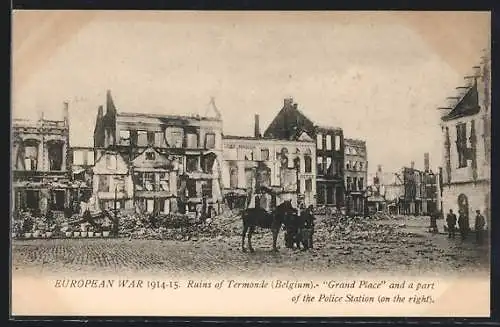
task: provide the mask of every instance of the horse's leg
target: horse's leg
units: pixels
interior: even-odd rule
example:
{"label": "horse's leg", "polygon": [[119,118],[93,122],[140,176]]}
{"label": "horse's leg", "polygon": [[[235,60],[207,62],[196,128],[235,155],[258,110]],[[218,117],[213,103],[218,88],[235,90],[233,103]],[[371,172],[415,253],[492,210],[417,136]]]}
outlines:
{"label": "horse's leg", "polygon": [[245,252],[246,252],[245,245],[245,238],[248,230],[248,226],[245,224],[244,224],[242,236],[242,251]]}
{"label": "horse's leg", "polygon": [[255,252],[254,251],[254,249],[253,249],[251,241],[252,235],[255,231],[255,226],[251,226],[249,229],[248,236],[248,246],[251,253]]}

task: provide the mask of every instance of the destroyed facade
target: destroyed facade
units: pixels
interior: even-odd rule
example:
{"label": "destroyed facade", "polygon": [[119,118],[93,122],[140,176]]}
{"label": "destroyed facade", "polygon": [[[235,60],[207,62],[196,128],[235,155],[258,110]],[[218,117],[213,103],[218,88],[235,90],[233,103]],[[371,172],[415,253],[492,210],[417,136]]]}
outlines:
{"label": "destroyed facade", "polygon": [[379,211],[386,211],[392,214],[415,215],[429,215],[441,212],[440,188],[440,172],[435,172],[430,169],[429,160],[429,153],[424,153],[424,170],[416,169],[414,161],[410,163],[410,167],[404,167],[400,170],[396,172],[383,172],[381,165],[378,166],[376,174],[374,178],[373,185],[370,189],[370,195],[367,200],[372,206],[377,206]]}
{"label": "destroyed facade", "polygon": [[282,140],[262,137],[259,128],[259,115],[255,116],[255,132],[253,137],[235,136],[225,135],[223,139],[224,148],[223,181],[225,198],[231,207],[237,206],[260,207],[270,211],[285,200],[291,200],[295,208],[301,203],[306,206],[315,205],[316,184],[315,145],[314,141]]}
{"label": "destroyed facade", "polygon": [[299,110],[297,105],[292,98],[285,98],[283,107],[271,123],[264,133],[264,137],[277,139],[301,141],[312,141],[316,143],[316,164],[317,168],[316,185],[316,205],[336,206],[338,208],[344,207],[344,196],[345,192],[344,177],[344,137],[342,128],[327,126],[320,126],[314,123]]}
{"label": "destroyed facade", "polygon": [[25,210],[30,210],[36,213],[45,214],[49,210],[57,214],[64,214],[68,216],[77,211],[77,207],[84,190],[90,186],[85,180],[73,179],[71,175],[72,166],[69,162],[69,127],[68,104],[64,103],[62,120],[47,120],[42,113],[38,120],[12,119],[12,147],[11,156],[12,178],[12,209],[17,212]]}
{"label": "destroyed facade", "polygon": [[362,140],[344,138],[345,168],[344,167],[345,186],[346,210],[349,215],[364,215],[366,208],[366,195],[367,177],[368,165],[367,156],[366,141]]}
{"label": "destroyed facade", "polygon": [[476,210],[479,210],[486,219],[488,227],[491,219],[490,193],[491,183],[491,100],[490,90],[491,72],[491,53],[486,53],[483,57],[480,65],[474,68],[473,74],[465,77],[466,85],[457,88],[459,94],[449,98],[450,102],[446,107],[441,108],[441,125],[443,140],[443,187],[442,194],[443,210],[445,214],[451,209],[457,214],[462,211],[469,220],[469,224],[473,229]]}
{"label": "destroyed facade", "polygon": [[222,158],[222,120],[219,112],[212,100],[211,108],[215,113],[215,117],[168,115],[118,112],[109,90],[107,94],[106,114],[101,106],[98,111],[94,135],[94,145],[96,149],[96,164],[94,172],[95,209],[103,209],[111,205],[135,209],[142,212],[178,212],[182,213],[199,211],[203,202],[211,206],[217,211],[222,200],[220,165]]}

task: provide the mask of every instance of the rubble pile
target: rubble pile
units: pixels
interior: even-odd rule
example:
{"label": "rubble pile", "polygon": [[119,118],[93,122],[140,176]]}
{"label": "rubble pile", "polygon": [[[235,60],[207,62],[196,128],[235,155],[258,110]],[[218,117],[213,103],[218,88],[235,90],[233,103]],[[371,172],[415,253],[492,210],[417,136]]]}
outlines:
{"label": "rubble pile", "polygon": [[331,240],[341,240],[353,243],[363,241],[382,243],[398,243],[405,242],[407,238],[414,237],[419,237],[419,235],[412,233],[399,230],[405,227],[403,224],[397,225],[378,223],[377,220],[386,220],[387,218],[381,219],[378,217],[374,219],[368,219],[365,217],[349,217],[340,215],[330,217],[321,221],[316,227],[315,236],[318,242],[322,242],[327,243]]}
{"label": "rubble pile", "polygon": [[232,212],[229,210],[218,216],[203,222],[198,221],[188,215],[177,214],[173,214],[158,216],[134,214],[119,215],[119,235],[125,237],[144,239],[179,240],[186,241],[202,237],[206,237],[210,238],[222,236],[232,236],[241,233],[241,223],[238,211]]}

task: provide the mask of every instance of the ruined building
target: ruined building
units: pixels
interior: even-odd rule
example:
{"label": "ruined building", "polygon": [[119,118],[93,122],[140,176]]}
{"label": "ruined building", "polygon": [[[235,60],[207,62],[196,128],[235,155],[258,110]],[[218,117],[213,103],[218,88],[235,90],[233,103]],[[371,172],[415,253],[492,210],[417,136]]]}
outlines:
{"label": "ruined building", "polygon": [[68,104],[64,103],[62,120],[46,120],[42,112],[38,120],[13,119],[12,126],[12,147],[11,156],[12,178],[12,191],[13,211],[29,210],[43,214],[50,210],[61,213],[72,213],[74,203],[79,201],[78,195],[79,189],[87,187],[86,183],[72,180],[68,161],[69,133],[69,121]]}
{"label": "ruined building", "polygon": [[[316,185],[315,144],[312,139],[306,141],[274,139],[260,136],[259,115],[255,116],[255,134],[251,137],[225,135],[223,139],[224,158],[223,171],[223,182],[225,196],[229,203],[249,199],[248,203],[239,203],[240,206],[248,205],[252,207],[256,205],[269,210],[285,200],[292,200],[292,204],[297,207],[299,203],[303,203],[307,206],[315,204]],[[251,203],[255,200],[259,203]]]}
{"label": "ruined building", "polygon": [[488,226],[490,217],[491,161],[491,67],[491,56],[488,51],[483,57],[479,66],[473,68],[473,73],[465,77],[466,84],[457,88],[459,94],[449,98],[450,102],[446,107],[441,108],[441,125],[443,140],[443,185],[442,194],[443,212],[447,213],[451,208],[457,213],[462,210],[469,218],[471,229],[474,225],[475,210],[479,210],[486,218]]}
{"label": "ruined building", "polygon": [[210,105],[214,115],[203,117],[197,115],[189,116],[118,112],[110,92],[107,91],[106,112],[99,107],[94,134],[94,140],[96,151],[96,162],[94,170],[94,194],[96,206],[102,209],[111,206],[130,208],[146,212],[181,212],[198,210],[203,200],[217,210],[222,199],[220,165],[222,158],[222,118],[212,98]]}
{"label": "ruined building", "polygon": [[342,207],[344,206],[344,137],[342,128],[327,126],[320,126],[314,123],[299,110],[297,105],[292,98],[285,98],[283,107],[271,123],[264,133],[264,137],[278,139],[293,141],[303,141],[314,140],[316,143],[316,164],[317,168],[316,185],[316,201],[317,205],[324,205]]}
{"label": "ruined building", "polygon": [[345,138],[344,141],[344,150],[345,156],[344,160],[345,164],[344,171],[346,205],[347,213],[353,215],[359,215],[365,213],[366,199],[367,175],[368,167],[366,142],[362,140],[350,139]]}

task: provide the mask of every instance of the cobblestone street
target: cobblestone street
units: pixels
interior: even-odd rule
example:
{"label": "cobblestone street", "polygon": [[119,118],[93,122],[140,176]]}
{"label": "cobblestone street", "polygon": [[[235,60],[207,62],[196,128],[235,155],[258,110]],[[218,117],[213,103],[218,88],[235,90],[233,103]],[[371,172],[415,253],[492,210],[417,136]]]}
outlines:
{"label": "cobblestone street", "polygon": [[[12,263],[14,273],[29,272],[47,273],[54,272],[105,273],[121,273],[130,271],[180,273],[199,273],[206,274],[231,271],[237,273],[268,274],[272,272],[286,271],[293,274],[305,271],[313,271],[318,273],[348,271],[354,274],[379,271],[414,274],[447,272],[462,273],[482,272],[489,270],[489,249],[487,245],[479,246],[475,243],[474,235],[469,236],[469,240],[449,239],[444,233],[432,234],[427,231],[428,219],[415,217],[389,221],[378,221],[366,231],[349,231],[349,238],[341,237],[339,232],[329,233],[320,222],[316,233],[315,249],[307,252],[283,248],[283,232],[279,236],[280,252],[271,253],[271,232],[262,230],[253,236],[253,244],[256,252],[252,254],[241,252],[241,239],[238,235],[194,238],[187,241],[131,239],[127,238],[111,239],[62,239],[14,240],[12,246]],[[395,237],[391,239],[384,235],[386,228],[396,228]],[[442,220],[439,225],[442,232]]]}

